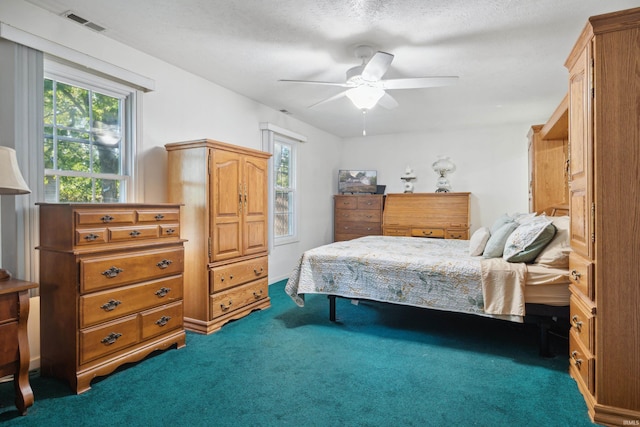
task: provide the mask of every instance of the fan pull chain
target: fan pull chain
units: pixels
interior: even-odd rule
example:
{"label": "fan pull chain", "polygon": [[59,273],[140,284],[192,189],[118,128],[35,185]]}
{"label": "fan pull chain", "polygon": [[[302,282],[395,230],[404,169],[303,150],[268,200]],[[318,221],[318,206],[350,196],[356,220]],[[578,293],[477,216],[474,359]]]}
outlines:
{"label": "fan pull chain", "polygon": [[365,136],[366,136],[366,109],[362,109],[363,128],[362,135]]}

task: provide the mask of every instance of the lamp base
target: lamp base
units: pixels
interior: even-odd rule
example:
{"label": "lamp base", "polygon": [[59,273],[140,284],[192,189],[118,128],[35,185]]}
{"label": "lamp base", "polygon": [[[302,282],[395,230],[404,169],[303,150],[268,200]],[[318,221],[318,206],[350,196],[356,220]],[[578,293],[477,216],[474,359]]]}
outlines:
{"label": "lamp base", "polygon": [[0,268],[0,281],[9,280],[12,276],[10,272],[8,270]]}

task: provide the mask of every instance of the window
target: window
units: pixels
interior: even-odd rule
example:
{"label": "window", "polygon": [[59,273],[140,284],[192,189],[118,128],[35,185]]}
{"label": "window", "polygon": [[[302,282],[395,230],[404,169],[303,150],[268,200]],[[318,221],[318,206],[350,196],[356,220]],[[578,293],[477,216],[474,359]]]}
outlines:
{"label": "window", "polygon": [[130,162],[133,156],[133,145],[131,141],[131,113],[135,91],[115,83],[75,70],[71,70],[59,64],[45,64],[44,93],[44,198],[46,202],[86,202],[109,203],[126,201],[130,183]]}
{"label": "window", "polygon": [[289,238],[295,235],[295,223],[294,219],[295,207],[295,183],[294,176],[295,167],[293,154],[294,148],[293,144],[276,135],[274,142],[273,158],[274,178],[274,191],[275,195],[274,206],[274,239]]}
{"label": "window", "polygon": [[269,200],[269,210],[271,219],[269,232],[270,238],[270,247],[298,241],[298,197],[296,175],[296,163],[298,142],[305,142],[306,138],[268,123],[261,123],[260,127],[263,132],[263,150],[272,153],[269,170],[272,185],[270,189]]}

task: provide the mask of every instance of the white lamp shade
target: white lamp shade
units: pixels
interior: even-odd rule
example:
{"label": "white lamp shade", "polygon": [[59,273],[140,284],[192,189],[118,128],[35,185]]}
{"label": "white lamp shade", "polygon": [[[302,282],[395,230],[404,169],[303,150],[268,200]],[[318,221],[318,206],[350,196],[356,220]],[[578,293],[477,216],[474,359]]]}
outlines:
{"label": "white lamp shade", "polygon": [[369,86],[358,86],[360,87],[353,88],[346,91],[346,95],[358,109],[369,109],[375,106],[376,104],[385,93],[383,89],[375,87]]}
{"label": "white lamp shade", "polygon": [[23,178],[19,169],[15,150],[8,147],[0,146],[0,194],[13,195],[26,194],[31,192],[28,186]]}

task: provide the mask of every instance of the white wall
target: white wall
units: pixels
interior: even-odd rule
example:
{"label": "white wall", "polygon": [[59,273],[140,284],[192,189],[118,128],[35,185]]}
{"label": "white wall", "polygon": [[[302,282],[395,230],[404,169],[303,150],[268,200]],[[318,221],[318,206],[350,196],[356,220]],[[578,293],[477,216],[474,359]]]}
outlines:
{"label": "white wall", "polygon": [[489,226],[503,212],[528,212],[528,148],[527,133],[532,123],[491,128],[469,129],[458,129],[429,133],[412,133],[367,137],[360,137],[344,140],[343,154],[340,164],[341,169],[375,169],[378,173],[378,184],[387,185],[386,193],[404,193],[404,183],[400,178],[408,165],[413,169],[418,179],[413,180],[415,193],[436,191],[437,174],[430,168],[440,155],[449,156],[456,166],[456,171],[448,177],[454,191],[471,192],[471,233],[481,226]]}

